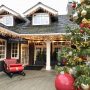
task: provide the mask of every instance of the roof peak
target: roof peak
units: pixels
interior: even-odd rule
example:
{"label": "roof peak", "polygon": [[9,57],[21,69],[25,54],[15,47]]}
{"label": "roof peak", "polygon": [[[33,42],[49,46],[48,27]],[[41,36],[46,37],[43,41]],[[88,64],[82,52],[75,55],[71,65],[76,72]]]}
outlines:
{"label": "roof peak", "polygon": [[46,5],[41,2],[39,2],[32,7],[24,12],[23,14],[26,16],[29,14],[31,14],[36,11],[39,9],[37,8],[41,8],[51,13],[52,14],[57,15],[58,13],[58,11]]}

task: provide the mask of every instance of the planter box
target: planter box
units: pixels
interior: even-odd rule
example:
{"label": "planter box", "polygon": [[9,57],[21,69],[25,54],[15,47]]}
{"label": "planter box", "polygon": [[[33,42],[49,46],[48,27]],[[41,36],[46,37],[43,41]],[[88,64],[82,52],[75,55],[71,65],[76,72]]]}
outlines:
{"label": "planter box", "polygon": [[28,66],[24,66],[26,67],[23,69],[28,70],[40,70],[45,66],[41,65],[32,65]]}

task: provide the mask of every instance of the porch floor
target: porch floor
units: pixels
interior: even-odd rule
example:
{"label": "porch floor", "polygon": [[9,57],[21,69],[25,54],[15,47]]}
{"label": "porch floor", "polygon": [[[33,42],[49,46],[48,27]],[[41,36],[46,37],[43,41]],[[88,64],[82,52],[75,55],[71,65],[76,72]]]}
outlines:
{"label": "porch floor", "polygon": [[26,76],[16,75],[15,75],[11,78],[7,76],[4,72],[0,72],[0,90],[56,90],[55,87],[54,83],[55,77],[55,71],[51,71],[41,70],[40,71],[34,70],[25,70]]}

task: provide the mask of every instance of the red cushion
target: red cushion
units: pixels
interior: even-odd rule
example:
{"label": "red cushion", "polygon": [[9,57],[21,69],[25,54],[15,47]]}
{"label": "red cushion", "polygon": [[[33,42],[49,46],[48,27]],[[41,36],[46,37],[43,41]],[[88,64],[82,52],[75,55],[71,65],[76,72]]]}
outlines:
{"label": "red cushion", "polygon": [[18,72],[23,71],[24,68],[22,67],[11,67],[7,70],[9,70],[9,72]]}
{"label": "red cushion", "polygon": [[11,64],[8,66],[13,67],[19,67],[23,65],[21,64]]}

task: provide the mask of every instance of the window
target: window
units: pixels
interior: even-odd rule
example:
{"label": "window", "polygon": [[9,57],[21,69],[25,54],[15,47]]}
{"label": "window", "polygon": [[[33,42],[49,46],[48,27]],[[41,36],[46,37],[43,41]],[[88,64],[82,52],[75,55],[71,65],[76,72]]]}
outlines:
{"label": "window", "polygon": [[14,22],[13,20],[13,16],[11,15],[2,15],[2,18],[0,18],[0,23],[1,23],[7,26],[13,26]]}
{"label": "window", "polygon": [[49,19],[49,14],[45,13],[37,13],[33,15],[33,17],[32,21],[33,19],[32,24],[35,25],[49,25],[50,24]]}
{"label": "window", "polygon": [[0,60],[3,59],[7,58],[6,57],[6,41],[1,39],[0,40]]}
{"label": "window", "polygon": [[19,44],[17,43],[12,43],[11,48],[11,58],[13,58],[18,59],[19,57]]}

